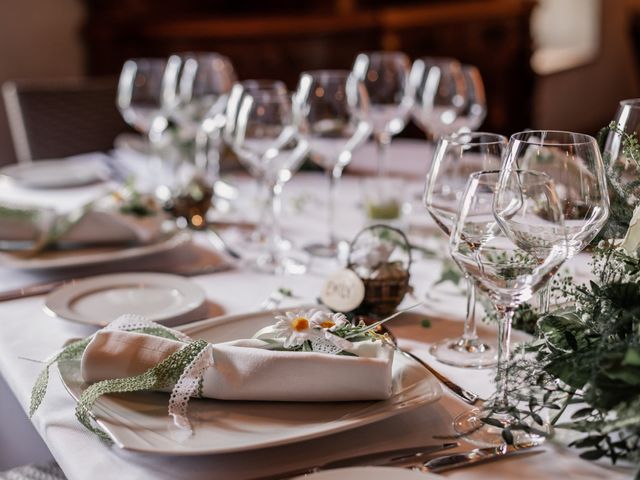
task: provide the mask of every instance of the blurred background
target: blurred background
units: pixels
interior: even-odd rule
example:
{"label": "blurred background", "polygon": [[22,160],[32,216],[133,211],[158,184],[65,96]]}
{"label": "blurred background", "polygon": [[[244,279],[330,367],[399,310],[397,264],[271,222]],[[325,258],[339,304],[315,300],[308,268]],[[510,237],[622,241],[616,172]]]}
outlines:
{"label": "blurred background", "polygon": [[[479,66],[487,92],[488,114],[482,129],[507,134],[526,128],[557,129],[594,133],[612,119],[620,99],[639,96],[640,28],[640,0],[307,0],[245,1],[219,0],[53,0],[4,0],[0,24],[0,83],[10,80],[36,81],[101,76],[113,82],[114,95],[117,75],[126,57],[159,56],[191,50],[216,51],[230,57],[240,78],[280,78],[294,89],[300,70],[324,68],[350,68],[357,53],[364,50],[402,50],[414,58],[427,55],[452,56]],[[4,109],[0,106],[0,164],[13,163],[16,158]],[[402,136],[423,137],[417,128],[407,128]]]}

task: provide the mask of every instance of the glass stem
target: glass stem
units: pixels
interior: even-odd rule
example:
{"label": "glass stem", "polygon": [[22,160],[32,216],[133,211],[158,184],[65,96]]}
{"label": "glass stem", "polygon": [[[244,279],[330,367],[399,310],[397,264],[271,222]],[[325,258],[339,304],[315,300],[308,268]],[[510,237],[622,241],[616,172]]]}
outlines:
{"label": "glass stem", "polygon": [[468,275],[465,275],[465,279],[467,283],[467,300],[466,315],[464,325],[463,339],[467,342],[477,340],[477,332],[475,311],[476,301],[476,289],[475,284]]}
{"label": "glass stem", "polygon": [[513,316],[515,312],[515,308],[511,306],[496,306],[500,316],[498,328],[499,332],[498,355],[498,359],[496,379],[496,397],[495,406],[498,411],[505,411],[508,407],[508,367],[510,356],[510,340]]}
{"label": "glass stem", "polygon": [[335,207],[336,185],[342,174],[342,169],[339,165],[326,170],[328,178],[329,191],[328,192],[328,246],[333,246],[337,244],[337,241],[335,231]]}
{"label": "glass stem", "polygon": [[267,235],[268,249],[268,253],[271,259],[274,263],[278,263],[279,253],[280,231],[279,218],[279,214],[281,207],[280,194],[283,188],[278,181],[272,185],[268,185],[267,200],[266,198],[263,220],[266,224],[263,231]]}
{"label": "glass stem", "polygon": [[547,283],[539,290],[538,295],[540,313],[544,315],[548,314],[550,309],[550,295],[551,297],[550,285]]}
{"label": "glass stem", "polygon": [[389,146],[391,141],[391,135],[386,132],[376,133],[375,138],[377,149],[378,176],[382,177],[386,176],[387,172],[387,163],[386,159],[388,151]]}
{"label": "glass stem", "polygon": [[257,243],[262,243],[268,241],[272,226],[270,219],[272,215],[273,209],[272,203],[273,199],[273,195],[272,188],[268,185],[264,174],[257,177],[256,188],[256,200],[258,201],[260,214],[257,227],[251,236],[253,241]]}

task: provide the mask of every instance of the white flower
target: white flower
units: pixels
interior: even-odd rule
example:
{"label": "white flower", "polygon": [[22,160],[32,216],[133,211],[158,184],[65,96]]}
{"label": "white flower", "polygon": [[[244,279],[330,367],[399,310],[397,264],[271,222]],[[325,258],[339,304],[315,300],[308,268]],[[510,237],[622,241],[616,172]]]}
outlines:
{"label": "white flower", "polygon": [[305,311],[287,312],[283,315],[275,316],[277,322],[270,331],[274,339],[282,340],[284,348],[289,348],[301,345],[306,341],[314,338],[317,334],[312,325],[312,319],[316,318],[318,310],[311,310]]}
{"label": "white flower", "polygon": [[313,328],[328,330],[332,331],[343,326],[349,322],[345,315],[342,313],[332,313],[316,310],[311,316],[310,320]]}
{"label": "white flower", "polygon": [[373,237],[367,241],[363,241],[351,255],[351,261],[356,265],[372,269],[383,263],[388,262],[391,255],[395,247],[391,242],[383,240],[377,237]]}
{"label": "white flower", "polygon": [[640,246],[640,203],[635,209],[628,229],[621,245],[621,246],[628,254],[632,255],[637,252]]}

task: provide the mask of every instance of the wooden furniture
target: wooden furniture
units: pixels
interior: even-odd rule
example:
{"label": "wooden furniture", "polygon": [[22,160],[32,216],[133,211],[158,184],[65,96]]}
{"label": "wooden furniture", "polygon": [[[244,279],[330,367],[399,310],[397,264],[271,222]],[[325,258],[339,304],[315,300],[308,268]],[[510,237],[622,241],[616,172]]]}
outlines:
{"label": "wooden furniture", "polygon": [[530,66],[531,48],[529,21],[535,2],[531,0],[474,0],[390,1],[338,0],[298,2],[287,0],[276,2],[245,1],[241,2],[192,0],[177,2],[162,0],[122,0],[118,2],[87,0],[89,14],[85,32],[88,49],[88,69],[90,74],[116,74],[126,58],[138,56],[163,56],[173,52],[192,50],[208,50],[217,51],[231,58],[240,78],[279,78],[294,88],[300,71],[323,68],[350,68],[356,54],[361,51],[379,49],[402,50],[414,57],[432,55],[453,56],[479,67],[486,85],[489,115],[483,128],[505,133],[530,126],[530,103],[534,78]]}

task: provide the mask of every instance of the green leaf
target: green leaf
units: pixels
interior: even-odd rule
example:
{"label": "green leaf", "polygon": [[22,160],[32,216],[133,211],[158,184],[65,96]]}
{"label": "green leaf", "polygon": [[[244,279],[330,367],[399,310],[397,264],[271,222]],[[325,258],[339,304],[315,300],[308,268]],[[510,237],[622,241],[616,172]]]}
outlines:
{"label": "green leaf", "polygon": [[504,428],[504,424],[499,420],[494,418],[488,417],[483,417],[485,418],[481,418],[481,421],[486,424],[489,425],[499,428]]}
{"label": "green leaf", "polygon": [[576,419],[580,418],[585,417],[592,414],[593,410],[594,410],[593,407],[587,407],[578,410],[571,415],[571,419]]}
{"label": "green leaf", "polygon": [[599,444],[605,437],[601,435],[596,436],[590,436],[571,442],[569,446],[577,448],[582,448],[593,447]]}
{"label": "green leaf", "polygon": [[627,350],[622,362],[623,365],[636,366],[640,366],[640,350],[639,350],[630,346],[628,350]]}
{"label": "green leaf", "polygon": [[602,457],[606,454],[606,451],[598,449],[596,450],[591,450],[583,452],[579,455],[582,458],[588,460],[596,460]]}
{"label": "green leaf", "polygon": [[421,322],[421,326],[424,328],[430,328],[431,326],[431,321],[428,319],[423,319]]}

